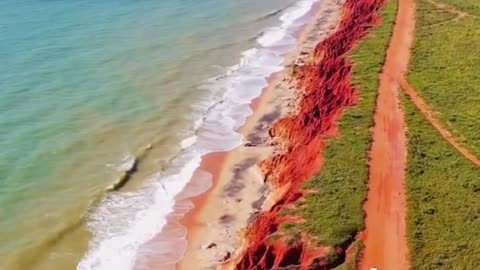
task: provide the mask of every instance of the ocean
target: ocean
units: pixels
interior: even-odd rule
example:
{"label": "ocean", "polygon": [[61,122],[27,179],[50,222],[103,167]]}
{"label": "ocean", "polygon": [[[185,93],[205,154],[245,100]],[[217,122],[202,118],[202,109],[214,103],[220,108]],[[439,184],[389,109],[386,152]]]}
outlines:
{"label": "ocean", "polygon": [[[303,23],[300,18],[310,10],[315,0],[281,0],[269,1],[247,0],[106,0],[102,1],[2,0],[0,7],[0,269],[16,270],[41,269],[111,269],[122,270],[133,269],[142,256],[142,246],[162,230],[167,215],[172,212],[176,197],[189,181],[204,154],[216,151],[227,151],[242,143],[242,136],[236,132],[251,112],[249,104],[267,84],[266,78],[282,68],[283,54],[295,46],[295,39],[292,35]],[[203,180],[190,196],[203,192],[211,186],[209,175],[204,172]],[[180,258],[186,241],[182,241],[175,258]],[[155,252],[171,252],[167,243]],[[184,238],[184,232],[180,232],[178,239]]]}

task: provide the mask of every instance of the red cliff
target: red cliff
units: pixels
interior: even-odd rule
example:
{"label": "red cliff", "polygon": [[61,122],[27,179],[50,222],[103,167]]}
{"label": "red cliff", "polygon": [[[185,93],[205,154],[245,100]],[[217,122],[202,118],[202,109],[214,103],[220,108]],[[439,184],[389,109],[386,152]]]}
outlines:
{"label": "red cliff", "polygon": [[325,138],[336,133],[337,123],[343,112],[348,106],[354,105],[357,100],[357,90],[351,85],[351,71],[352,65],[348,58],[348,54],[358,41],[364,37],[372,26],[379,22],[378,12],[385,0],[346,0],[341,23],[334,34],[316,46],[312,62],[294,68],[293,76],[300,91],[299,110],[296,115],[279,120],[271,129],[270,133],[274,141],[279,142],[284,152],[262,162],[260,166],[270,182],[278,188],[287,187],[287,192],[268,212],[260,214],[248,230],[247,239],[249,245],[240,258],[236,262],[236,270],[263,270],[294,266],[290,269],[329,269],[340,262],[328,260],[326,251],[335,251],[340,259],[345,257],[346,247],[327,248],[315,247],[308,243],[308,236],[304,235],[302,240],[290,245],[281,239],[273,240],[268,237],[273,233],[278,232],[280,226],[286,217],[279,215],[283,207],[294,203],[306,193],[301,186],[320,170],[322,163],[321,153],[325,146]]}

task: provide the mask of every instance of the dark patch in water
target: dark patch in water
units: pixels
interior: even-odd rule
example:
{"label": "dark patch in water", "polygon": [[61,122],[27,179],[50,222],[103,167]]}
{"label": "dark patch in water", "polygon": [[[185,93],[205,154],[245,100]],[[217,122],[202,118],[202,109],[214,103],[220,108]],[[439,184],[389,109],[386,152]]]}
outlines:
{"label": "dark patch in water", "polygon": [[108,187],[106,191],[109,192],[114,191],[118,191],[125,186],[132,177],[138,170],[138,167],[141,161],[143,161],[146,157],[149,151],[153,149],[153,145],[149,144],[141,150],[139,154],[135,157],[133,157],[134,159],[133,163],[130,168],[122,172],[122,174],[113,184]]}

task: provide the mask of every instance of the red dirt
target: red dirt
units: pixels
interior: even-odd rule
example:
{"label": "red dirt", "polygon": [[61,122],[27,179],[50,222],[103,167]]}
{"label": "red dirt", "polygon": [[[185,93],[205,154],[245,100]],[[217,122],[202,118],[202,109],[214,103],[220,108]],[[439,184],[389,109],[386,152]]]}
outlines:
{"label": "red dirt", "polygon": [[272,128],[270,133],[275,141],[280,143],[285,152],[262,162],[260,166],[270,182],[278,188],[287,190],[283,197],[276,203],[269,212],[260,214],[254,223],[249,228],[247,235],[248,247],[240,257],[233,260],[236,269],[243,270],[262,270],[293,266],[297,269],[329,269],[343,261],[345,257],[345,250],[350,243],[336,249],[338,257],[335,261],[330,261],[325,257],[331,248],[315,248],[308,244],[308,236],[303,236],[298,242],[288,246],[284,241],[268,239],[271,234],[277,232],[286,218],[278,214],[283,208],[294,203],[304,195],[305,191],[301,189],[302,184],[321,168],[322,160],[320,153],[324,149],[326,137],[336,133],[337,127],[336,123],[345,109],[355,103],[357,99],[356,90],[351,84],[351,64],[346,56],[359,40],[365,36],[370,28],[379,21],[378,9],[383,5],[384,0],[346,0],[342,20],[336,33],[318,45],[315,49],[313,62],[296,68],[294,76],[303,94],[299,104],[300,112],[295,116],[281,119]]}
{"label": "red dirt", "polygon": [[445,140],[449,142],[452,146],[466,158],[474,164],[480,168],[480,160],[473,154],[459,143],[456,140],[453,134],[448,130],[443,127],[440,122],[435,116],[433,112],[426,102],[418,95],[416,90],[403,78],[400,79],[400,84],[403,90],[408,94],[412,101],[425,117],[432,125],[442,136]]}
{"label": "red dirt", "polygon": [[366,229],[362,236],[365,246],[363,257],[360,264],[360,269],[369,269],[373,267],[392,270],[409,268],[408,251],[406,236],[406,213],[405,190],[404,186],[407,155],[405,129],[403,114],[399,104],[398,90],[399,86],[399,80],[407,71],[415,27],[415,5],[414,0],[401,0],[391,41],[388,50],[383,71],[380,77],[379,93],[376,112],[374,117],[375,125],[373,129],[373,141],[370,156],[370,169],[369,190],[367,200],[364,206],[366,213]]}

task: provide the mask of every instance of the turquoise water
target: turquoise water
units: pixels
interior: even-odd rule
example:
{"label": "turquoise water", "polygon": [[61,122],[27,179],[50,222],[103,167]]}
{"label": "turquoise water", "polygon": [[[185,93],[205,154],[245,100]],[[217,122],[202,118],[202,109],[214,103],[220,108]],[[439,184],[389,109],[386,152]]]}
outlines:
{"label": "turquoise water", "polygon": [[106,195],[105,189],[121,174],[118,170],[123,158],[134,155],[146,145],[153,144],[153,150],[143,162],[129,189],[134,190],[151,174],[168,168],[171,160],[181,149],[181,141],[191,134],[195,122],[208,108],[208,99],[219,97],[218,93],[202,87],[207,79],[223,74],[228,66],[237,64],[242,52],[256,45],[256,40],[267,27],[277,24],[281,11],[290,6],[295,0],[258,1],[254,0],[148,0],[132,1],[126,0],[84,1],[2,0],[0,6],[0,204],[0,269],[73,269],[87,249],[91,233],[83,225],[89,214],[88,210]]}

